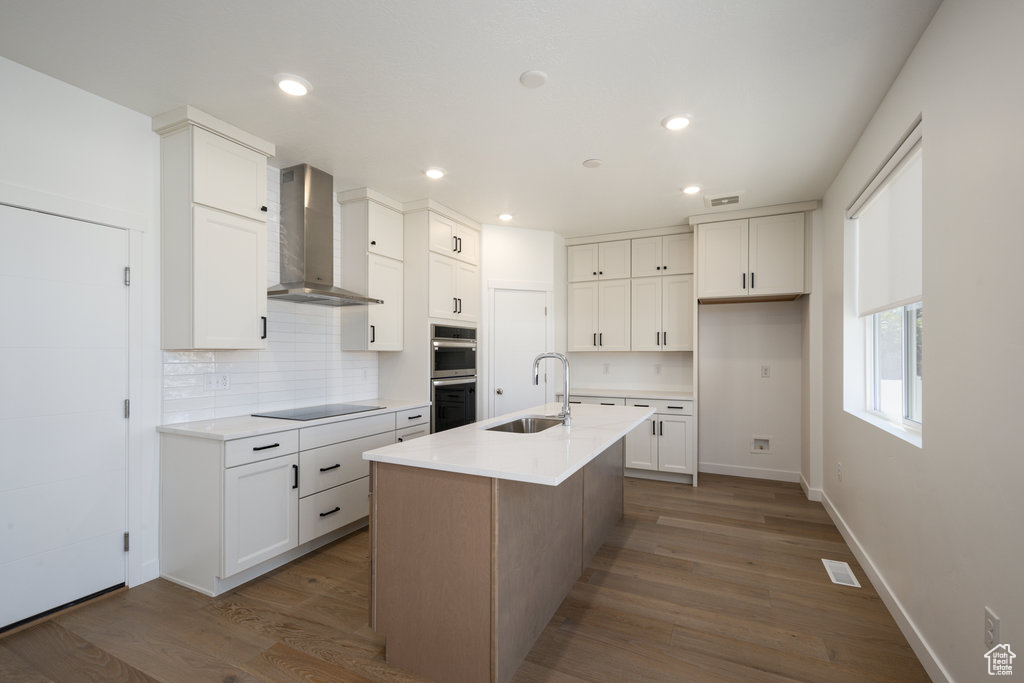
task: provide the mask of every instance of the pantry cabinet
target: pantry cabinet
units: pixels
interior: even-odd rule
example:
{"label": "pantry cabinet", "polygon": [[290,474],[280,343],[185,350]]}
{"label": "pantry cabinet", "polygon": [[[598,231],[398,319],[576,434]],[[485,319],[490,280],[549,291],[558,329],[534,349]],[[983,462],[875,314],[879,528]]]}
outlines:
{"label": "pantry cabinet", "polygon": [[693,275],[678,275],[665,277],[633,278],[631,288],[631,351],[688,351],[693,349]]}
{"label": "pantry cabinet", "polygon": [[631,240],[631,274],[634,278],[651,276],[684,274],[693,273],[693,233],[682,233],[670,235],[636,239]]}
{"label": "pantry cabinet", "polygon": [[631,280],[624,280],[569,283],[568,300],[569,336],[567,350],[571,352],[578,351],[630,351],[630,302]]}
{"label": "pantry cabinet", "polygon": [[702,224],[697,229],[698,299],[753,297],[798,296],[804,292],[804,213],[796,213]]}
{"label": "pantry cabinet", "polygon": [[622,279],[631,277],[630,262],[630,239],[573,246],[567,247],[568,261],[568,282]]}
{"label": "pantry cabinet", "polygon": [[339,194],[341,226],[341,287],[368,296],[382,300],[382,304],[341,307],[342,349],[348,351],[401,351],[404,347],[404,242],[403,215],[397,208],[384,204],[392,200],[365,188]]}
{"label": "pantry cabinet", "polygon": [[188,107],[153,118],[153,129],[161,135],[161,346],[165,349],[262,349],[266,343],[266,224],[267,158],[275,153],[273,145]]}

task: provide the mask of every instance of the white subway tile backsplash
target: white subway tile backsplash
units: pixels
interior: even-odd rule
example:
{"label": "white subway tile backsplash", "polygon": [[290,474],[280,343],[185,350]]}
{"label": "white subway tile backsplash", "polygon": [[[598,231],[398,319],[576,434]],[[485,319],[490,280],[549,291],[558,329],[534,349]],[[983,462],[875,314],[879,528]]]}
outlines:
{"label": "white subway tile backsplash", "polygon": [[[272,300],[268,304],[268,344],[266,350],[229,350],[163,351],[163,424],[233,416],[321,403],[365,400],[378,398],[377,352],[341,352],[340,309]],[[267,285],[280,283],[279,267],[280,211],[279,170],[268,167],[268,250]],[[340,211],[336,203],[334,209],[335,252],[335,285],[340,285]],[[229,389],[206,390],[204,375],[211,373],[229,375]]]}

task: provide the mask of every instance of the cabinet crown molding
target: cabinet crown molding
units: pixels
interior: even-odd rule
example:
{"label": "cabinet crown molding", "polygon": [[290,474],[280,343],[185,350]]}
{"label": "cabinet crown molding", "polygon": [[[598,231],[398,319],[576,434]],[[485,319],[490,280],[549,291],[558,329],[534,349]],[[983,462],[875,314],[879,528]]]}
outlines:
{"label": "cabinet crown molding", "polygon": [[481,224],[448,207],[430,199],[422,199],[404,203],[404,208],[403,213],[407,214],[424,211],[429,211],[437,214],[479,231],[481,230]]}
{"label": "cabinet crown molding", "polygon": [[400,202],[391,198],[384,194],[373,189],[364,187],[350,190],[340,191],[336,193],[337,203],[341,205],[357,201],[368,200],[399,212],[404,212],[404,205]]}
{"label": "cabinet crown molding", "polygon": [[690,216],[688,221],[691,226],[710,223],[749,218],[753,218],[784,214],[814,211],[820,207],[820,200],[806,201],[754,208],[695,215]]}
{"label": "cabinet crown molding", "polygon": [[269,157],[274,157],[276,152],[275,145],[196,108],[190,105],[184,105],[159,115],[152,117],[152,130],[162,136],[172,133],[188,125],[194,125],[231,140],[239,144]]}
{"label": "cabinet crown molding", "polygon": [[692,233],[692,227],[684,225],[653,228],[602,234],[570,237],[565,239],[566,246],[572,246],[605,242],[678,234]]}

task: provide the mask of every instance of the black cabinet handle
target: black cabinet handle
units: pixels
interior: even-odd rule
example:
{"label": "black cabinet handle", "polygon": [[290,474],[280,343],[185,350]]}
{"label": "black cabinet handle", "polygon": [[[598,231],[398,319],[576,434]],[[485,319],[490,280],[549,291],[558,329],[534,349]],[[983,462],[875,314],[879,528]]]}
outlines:
{"label": "black cabinet handle", "polygon": [[660,266],[656,266],[656,270],[661,270],[662,267]]}
{"label": "black cabinet handle", "polygon": [[453,235],[452,237],[453,243],[453,252],[457,252],[458,248],[458,241],[457,243],[458,238],[457,237]]}
{"label": "black cabinet handle", "polygon": [[321,513],[318,515],[322,518],[328,516],[337,512],[340,511],[340,508],[341,507],[337,506],[331,510],[327,512]]}
{"label": "black cabinet handle", "polygon": [[598,344],[599,346],[603,346],[603,333],[598,333]]}
{"label": "black cabinet handle", "polygon": [[279,447],[281,443],[275,443],[268,445],[264,446],[254,447],[251,449],[255,452],[269,449]]}
{"label": "black cabinet handle", "polygon": [[745,271],[742,275],[742,288],[745,289],[746,289],[746,275]]}
{"label": "black cabinet handle", "polygon": [[342,464],[338,463],[328,467],[323,468],[319,468],[320,473],[321,472],[325,472],[340,468]]}
{"label": "black cabinet handle", "polygon": [[647,404],[633,404],[634,407],[651,407]]}
{"label": "black cabinet handle", "polygon": [[373,239],[370,243],[371,246],[375,246],[376,245],[376,241],[374,240]]}
{"label": "black cabinet handle", "polygon": [[616,405],[615,403],[611,403],[601,402],[600,405],[607,406],[612,406]]}
{"label": "black cabinet handle", "polygon": [[663,421],[659,421],[659,436],[663,436]]}
{"label": "black cabinet handle", "polygon": [[656,420],[652,420],[652,435],[657,435],[657,431],[656,426],[657,426],[657,422]]}
{"label": "black cabinet handle", "polygon": [[419,414],[414,416],[410,416],[406,419],[412,420],[414,419],[418,419],[422,418],[422,414]]}
{"label": "black cabinet handle", "polygon": [[662,344],[667,346],[667,331],[663,332],[662,333]]}
{"label": "black cabinet handle", "polygon": [[297,489],[299,485],[298,468],[298,464],[292,464],[293,472],[294,477],[292,489]]}
{"label": "black cabinet handle", "polygon": [[572,404],[582,404],[582,401],[574,401],[570,400],[569,403]]}
{"label": "black cabinet handle", "polygon": [[599,271],[598,273],[599,275],[603,275],[603,271]]}
{"label": "black cabinet handle", "polygon": [[751,290],[755,288],[755,273],[751,271],[750,276],[750,286]]}
{"label": "black cabinet handle", "polygon": [[456,313],[461,314],[462,312],[462,299],[460,298],[456,298]]}
{"label": "black cabinet handle", "polygon": [[593,346],[597,347],[597,334],[596,331],[593,335]]}
{"label": "black cabinet handle", "polygon": [[596,276],[598,274],[597,271],[593,271],[592,274]]}
{"label": "black cabinet handle", "polygon": [[683,406],[670,406],[672,405],[666,407],[669,409],[675,409],[682,410],[683,408]]}
{"label": "black cabinet handle", "polygon": [[268,207],[264,205],[265,206],[261,206],[260,211],[266,213],[264,212],[268,212]]}
{"label": "black cabinet handle", "polygon": [[262,324],[262,332],[261,339],[267,339],[267,316],[261,316]]}
{"label": "black cabinet handle", "polygon": [[375,343],[375,325],[370,325],[370,329],[371,335],[370,343]]}
{"label": "black cabinet handle", "polygon": [[457,313],[458,311],[458,299],[453,297],[453,313]]}
{"label": "black cabinet handle", "polygon": [[397,440],[397,442],[402,443],[404,440],[404,438],[402,437],[398,437]]}
{"label": "black cabinet handle", "polygon": [[462,253],[462,240],[461,236],[456,238],[457,242],[457,253]]}
{"label": "black cabinet handle", "polygon": [[660,336],[660,332],[656,332],[656,345],[660,346],[661,345]]}

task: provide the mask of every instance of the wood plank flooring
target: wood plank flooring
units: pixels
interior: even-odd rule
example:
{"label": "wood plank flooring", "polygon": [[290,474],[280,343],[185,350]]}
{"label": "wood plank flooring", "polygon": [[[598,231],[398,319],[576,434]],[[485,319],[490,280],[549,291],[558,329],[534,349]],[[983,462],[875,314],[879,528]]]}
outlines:
{"label": "wood plank flooring", "polygon": [[[515,675],[514,681],[928,681],[926,674],[820,504],[806,501],[798,485],[704,474],[698,487],[626,478],[626,516],[575,585]],[[110,595],[0,638],[0,681],[417,681],[417,677],[385,664],[383,640],[367,627],[368,534],[363,530],[220,597],[210,598],[161,580]],[[864,587],[860,589],[832,585],[820,561],[821,557],[848,561]]]}

